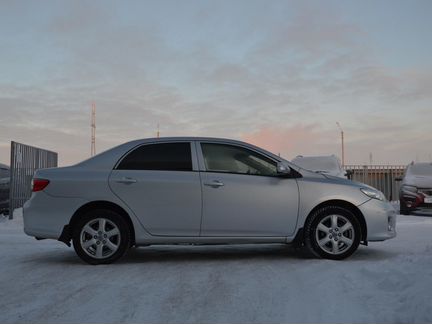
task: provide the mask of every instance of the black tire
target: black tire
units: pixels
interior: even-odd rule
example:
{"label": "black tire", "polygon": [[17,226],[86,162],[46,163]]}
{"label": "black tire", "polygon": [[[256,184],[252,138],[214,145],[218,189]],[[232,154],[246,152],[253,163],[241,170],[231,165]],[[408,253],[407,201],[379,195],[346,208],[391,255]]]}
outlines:
{"label": "black tire", "polygon": [[[308,253],[321,258],[336,260],[341,260],[346,258],[353,254],[357,249],[360,243],[361,237],[361,227],[359,222],[355,215],[349,210],[345,208],[337,206],[327,206],[317,210],[310,216],[306,222],[304,230],[304,236],[305,246]],[[327,237],[332,239],[323,247],[320,247],[317,237],[317,228],[321,221],[326,221],[330,215],[338,215],[338,221],[342,221],[346,220],[350,222],[352,226],[352,230],[348,231],[352,238],[352,242],[350,246],[344,243],[340,237],[331,236],[333,233],[325,234],[324,238],[327,239]],[[339,254],[334,254],[327,251],[334,244],[340,244],[342,248]],[[319,235],[323,235],[324,232],[319,231]],[[341,233],[341,234],[345,240],[345,235]]]}
{"label": "black tire", "polygon": [[400,201],[400,214],[403,215],[409,215],[410,213],[409,209],[406,206],[404,202]]}
{"label": "black tire", "polygon": [[[88,212],[82,215],[77,223],[74,225],[72,238],[74,249],[79,257],[85,262],[93,265],[113,263],[124,255],[131,245],[131,230],[127,222],[124,217],[114,211],[106,209],[96,209]],[[81,243],[81,238],[89,234],[83,232],[83,228],[93,220],[96,227],[100,219],[105,219],[107,224],[105,228],[110,229],[118,229],[119,234],[111,236],[113,238],[104,239],[99,228],[96,230],[93,228],[90,229],[97,231],[96,235],[100,235],[102,236],[97,238],[98,246],[94,245],[85,250]],[[114,243],[116,247],[115,252],[107,247],[102,247],[102,256],[98,258],[96,256],[96,251],[99,245],[104,245],[101,241],[105,242]],[[94,239],[90,236],[89,241]],[[103,256],[104,251],[107,256]],[[109,235],[109,231],[105,232]],[[92,255],[92,251],[94,251],[94,255]],[[109,254],[110,251],[113,254]],[[96,236],[94,238],[96,241]]]}

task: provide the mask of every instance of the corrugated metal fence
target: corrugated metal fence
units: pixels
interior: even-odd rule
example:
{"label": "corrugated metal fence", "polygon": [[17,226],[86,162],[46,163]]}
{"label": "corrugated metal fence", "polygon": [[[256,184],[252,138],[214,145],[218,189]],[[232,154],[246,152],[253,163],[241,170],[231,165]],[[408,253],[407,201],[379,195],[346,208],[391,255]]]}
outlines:
{"label": "corrugated metal fence", "polygon": [[402,165],[345,165],[345,169],[348,173],[349,178],[352,180],[364,183],[376,188],[384,193],[388,200],[398,200],[398,195],[400,187],[400,182],[395,179],[403,176],[406,166]]}
{"label": "corrugated metal fence", "polygon": [[35,171],[42,168],[57,167],[58,159],[58,153],[15,142],[11,141],[11,157],[10,172],[11,176],[10,183],[10,218],[12,218],[14,209],[22,207],[26,200],[30,199],[31,193],[31,181]]}

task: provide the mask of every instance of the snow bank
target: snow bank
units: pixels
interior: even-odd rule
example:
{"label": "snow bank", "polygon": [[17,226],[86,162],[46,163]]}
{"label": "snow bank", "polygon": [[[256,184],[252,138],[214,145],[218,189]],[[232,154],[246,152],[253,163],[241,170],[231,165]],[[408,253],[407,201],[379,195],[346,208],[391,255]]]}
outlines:
{"label": "snow bank", "polygon": [[10,220],[8,215],[1,215],[0,218],[0,226],[15,227],[23,226],[23,215],[22,208],[17,208],[19,209],[15,209],[13,213],[13,218],[14,219]]}

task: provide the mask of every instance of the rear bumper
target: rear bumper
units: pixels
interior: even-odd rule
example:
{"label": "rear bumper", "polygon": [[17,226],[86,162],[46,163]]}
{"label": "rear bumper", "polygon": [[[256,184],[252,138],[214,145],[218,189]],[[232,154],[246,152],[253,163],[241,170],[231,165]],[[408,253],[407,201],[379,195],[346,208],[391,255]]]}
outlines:
{"label": "rear bumper", "polygon": [[393,238],[396,236],[396,211],[391,204],[387,201],[380,201],[376,199],[372,199],[359,206],[358,207],[364,216],[367,227],[367,241],[381,241]]}
{"label": "rear bumper", "polygon": [[88,201],[80,198],[73,198],[53,197],[42,191],[35,194],[24,204],[23,209],[24,231],[27,235],[39,238],[45,238],[58,239],[63,231],[64,226],[68,224],[75,211]]}

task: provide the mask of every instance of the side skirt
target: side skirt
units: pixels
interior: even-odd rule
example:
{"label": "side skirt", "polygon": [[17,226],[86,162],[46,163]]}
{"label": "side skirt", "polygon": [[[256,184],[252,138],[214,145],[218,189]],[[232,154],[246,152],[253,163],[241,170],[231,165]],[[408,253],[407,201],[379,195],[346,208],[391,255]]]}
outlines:
{"label": "side skirt", "polygon": [[258,244],[281,243],[291,243],[292,239],[285,237],[155,237],[153,238],[148,238],[144,240],[137,240],[136,246],[161,245],[179,244],[194,245],[206,245],[229,244]]}

